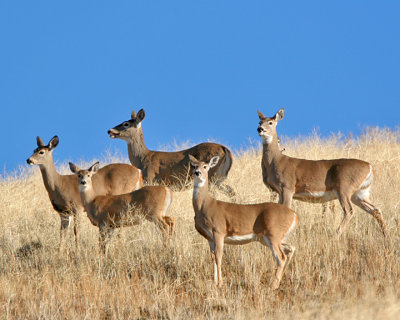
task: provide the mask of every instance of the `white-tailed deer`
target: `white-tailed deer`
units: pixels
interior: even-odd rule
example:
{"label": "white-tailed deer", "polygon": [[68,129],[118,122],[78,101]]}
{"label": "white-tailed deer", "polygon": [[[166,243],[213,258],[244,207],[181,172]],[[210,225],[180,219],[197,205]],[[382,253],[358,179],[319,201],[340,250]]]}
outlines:
{"label": "white-tailed deer", "polygon": [[217,164],[219,157],[215,156],[208,162],[203,162],[190,155],[190,161],[193,168],[194,189],[193,194],[193,206],[195,213],[195,229],[208,240],[212,257],[214,262],[214,281],[218,286],[222,285],[221,265],[224,243],[236,245],[257,241],[270,248],[277,263],[277,268],[273,285],[274,289],[278,288],[283,273],[294,253],[295,248],[285,243],[285,239],[294,231],[298,223],[298,218],[294,211],[281,204],[274,203],[242,204],[230,203],[217,200],[210,196],[208,190],[208,171]]}
{"label": "white-tailed deer", "polygon": [[164,236],[172,235],[174,228],[174,218],[165,215],[172,201],[172,192],[167,186],[146,186],[133,192],[119,195],[98,195],[94,192],[95,184],[96,183],[92,177],[98,170],[99,163],[97,162],[87,170],[83,170],[71,163],[69,163],[71,171],[77,175],[79,183],[79,190],[81,199],[89,218],[93,225],[99,227],[100,235],[100,246],[103,253],[106,253],[108,243],[112,236],[113,230],[118,227],[134,225],[138,220],[133,218],[139,214],[150,221],[152,221],[164,232]]}
{"label": "white-tailed deer", "polygon": [[141,123],[145,117],[145,111],[142,109],[137,113],[133,110],[131,114],[131,119],[124,122],[107,131],[111,138],[118,138],[126,141],[128,145],[128,150],[130,162],[135,166],[142,170],[144,181],[150,184],[155,183],[162,183],[168,186],[172,186],[180,188],[185,187],[187,183],[191,180],[191,174],[188,157],[190,153],[203,161],[209,161],[213,155],[218,155],[221,159],[220,163],[209,172],[210,177],[210,181],[216,184],[218,188],[227,194],[233,196],[235,191],[230,187],[221,183],[225,180],[232,165],[232,155],[229,149],[219,144],[211,143],[202,143],[191,148],[185,150],[174,152],[166,152],[154,151],[147,149],[144,140],[143,132]]}
{"label": "white-tailed deer", "polygon": [[351,218],[353,213],[352,202],[374,217],[379,224],[384,235],[386,235],[386,226],[381,211],[370,202],[370,190],[373,178],[373,169],[369,163],[361,160],[353,159],[310,160],[288,157],[281,152],[278,142],[276,129],[277,123],[285,116],[283,107],[272,117],[266,117],[258,110],[260,122],[257,130],[263,142],[262,171],[264,184],[279,194],[279,202],[291,208],[292,198],[303,201],[323,203],[337,198],[344,211],[344,217],[337,231],[339,236]]}
{"label": "white-tailed deer", "polygon": [[[336,214],[335,203],[332,199],[332,201],[324,202],[322,204],[322,216],[325,217],[329,209],[332,213]],[[277,139],[280,152],[282,153],[287,150],[286,149],[286,148],[282,146],[280,142],[280,138],[278,137]],[[267,184],[267,186],[270,190],[270,191],[272,190]]]}
{"label": "white-tailed deer", "polygon": [[[60,249],[62,252],[64,245],[66,232],[70,224],[71,217],[74,217],[74,230],[76,243],[77,247],[79,243],[79,216],[84,210],[81,200],[78,188],[78,178],[74,175],[60,175],[56,170],[54,163],[52,154],[59,142],[58,136],[54,136],[46,146],[40,137],[37,137],[37,144],[38,148],[35,149],[32,156],[27,159],[27,163],[31,165],[39,165],[43,179],[44,184],[54,209],[58,212],[61,220],[60,237]],[[133,191],[142,187],[143,183],[141,172],[140,170],[128,164],[110,164],[100,169],[93,179],[96,185],[95,190],[95,194],[119,194]]]}

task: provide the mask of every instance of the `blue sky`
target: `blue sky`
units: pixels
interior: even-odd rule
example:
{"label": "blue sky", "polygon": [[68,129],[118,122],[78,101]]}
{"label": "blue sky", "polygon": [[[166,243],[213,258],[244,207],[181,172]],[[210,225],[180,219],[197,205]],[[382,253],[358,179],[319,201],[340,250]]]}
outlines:
{"label": "blue sky", "polygon": [[0,1],[0,85],[1,125],[3,133],[0,163],[2,172],[13,170],[24,163],[36,146],[36,135],[41,136],[45,142],[57,134],[61,141],[54,154],[57,163],[101,158],[107,150],[119,151],[126,156],[126,144],[121,140],[109,140],[107,130],[130,117],[132,109],[144,108],[146,112],[143,128],[147,146],[153,150],[173,142],[217,140],[235,150],[246,147],[250,139],[257,140],[258,109],[271,116],[281,107],[285,107],[286,114],[278,129],[279,134],[288,136],[307,135],[316,127],[323,136],[337,131],[358,133],[366,126],[396,127],[399,123],[400,91],[400,1],[267,1]]}

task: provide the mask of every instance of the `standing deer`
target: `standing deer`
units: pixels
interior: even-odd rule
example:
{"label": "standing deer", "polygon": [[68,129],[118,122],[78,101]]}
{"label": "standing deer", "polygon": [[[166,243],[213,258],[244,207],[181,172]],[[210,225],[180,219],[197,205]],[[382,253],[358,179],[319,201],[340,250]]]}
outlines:
{"label": "standing deer", "polygon": [[[322,205],[322,216],[325,217],[329,210],[333,213],[335,214],[336,212],[335,202],[332,200],[333,201],[323,202]],[[282,146],[280,142],[280,138],[278,137],[277,139],[279,147],[280,152],[282,153],[287,150],[286,149],[286,148]],[[267,184],[267,186],[270,190],[270,191],[272,190]]]}
{"label": "standing deer", "polygon": [[373,216],[379,224],[384,235],[386,235],[386,226],[381,211],[372,204],[370,198],[370,190],[373,178],[373,169],[369,163],[361,160],[355,159],[309,160],[289,157],[283,154],[279,147],[276,129],[277,123],[284,118],[284,109],[282,108],[272,117],[266,117],[258,110],[260,122],[257,130],[263,142],[262,171],[264,184],[279,194],[279,202],[291,208],[292,198],[309,202],[326,202],[337,198],[344,211],[344,217],[337,231],[338,235],[341,234],[353,215],[353,210],[351,202]]}
{"label": "standing deer", "polygon": [[135,225],[138,221],[133,218],[137,215],[143,215],[147,220],[152,221],[164,232],[164,235],[172,235],[174,228],[174,218],[165,215],[172,201],[172,192],[168,187],[162,186],[145,186],[138,190],[129,193],[117,195],[96,195],[94,189],[97,181],[92,181],[98,169],[99,163],[97,162],[85,171],[81,169],[72,163],[69,163],[71,171],[78,177],[79,185],[79,190],[82,202],[92,224],[99,227],[100,237],[100,246],[103,253],[106,253],[109,240],[111,239],[114,229],[118,227]]}
{"label": "standing deer", "polygon": [[277,268],[273,285],[273,289],[278,289],[283,272],[294,254],[295,248],[285,243],[285,239],[294,231],[298,223],[298,218],[294,211],[281,204],[274,203],[242,204],[230,203],[217,200],[210,196],[208,190],[208,171],[218,163],[219,157],[215,156],[208,162],[203,162],[190,155],[190,162],[193,167],[194,190],[193,195],[193,206],[195,214],[195,229],[208,240],[211,253],[214,263],[214,281],[217,286],[222,286],[221,266],[224,243],[236,245],[257,241],[264,245],[269,247],[277,263]]}
{"label": "standing deer", "polygon": [[[65,235],[70,223],[72,216],[74,219],[74,230],[76,245],[78,248],[79,240],[79,216],[84,210],[80,197],[78,186],[78,180],[75,175],[60,175],[56,170],[53,159],[53,151],[57,146],[60,140],[55,135],[46,146],[40,137],[37,137],[37,144],[38,148],[35,149],[32,156],[27,159],[28,165],[39,165],[41,172],[44,184],[54,209],[58,212],[61,220],[60,235],[60,252],[64,249]],[[100,169],[93,179],[96,185],[95,190],[95,194],[119,194],[133,191],[142,187],[143,182],[140,170],[128,164],[110,164]]]}
{"label": "standing deer", "polygon": [[222,185],[222,181],[225,180],[232,165],[232,155],[229,149],[219,144],[211,143],[202,143],[191,148],[185,150],[174,152],[168,152],[154,151],[147,149],[144,140],[143,132],[141,123],[145,117],[145,112],[142,108],[137,114],[133,109],[131,119],[124,122],[107,131],[111,138],[118,138],[126,141],[128,145],[128,150],[130,162],[135,166],[142,170],[144,181],[150,184],[155,183],[163,183],[168,186],[172,186],[181,188],[186,186],[186,182],[191,179],[191,175],[188,156],[191,154],[203,161],[207,161],[214,155],[218,155],[222,161],[210,171],[210,180],[215,183],[218,188],[227,194],[233,196],[234,192],[232,188],[226,185]]}

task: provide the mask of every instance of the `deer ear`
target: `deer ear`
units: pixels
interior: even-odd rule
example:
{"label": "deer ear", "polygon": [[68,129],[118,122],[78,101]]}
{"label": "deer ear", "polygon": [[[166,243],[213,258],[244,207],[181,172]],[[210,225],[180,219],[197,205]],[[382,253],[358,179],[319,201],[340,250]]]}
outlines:
{"label": "deer ear", "polygon": [[193,166],[195,166],[198,162],[198,161],[193,155],[189,155],[190,164]]}
{"label": "deer ear", "polygon": [[137,114],[137,118],[138,122],[141,122],[145,117],[145,113],[144,109],[140,109]]}
{"label": "deer ear", "polygon": [[284,115],[284,108],[281,108],[275,115],[273,119],[276,121],[279,121],[283,119]]}
{"label": "deer ear", "polygon": [[78,172],[79,171],[80,171],[79,167],[78,167],[74,164],[70,162],[69,161],[69,166],[72,173],[77,174]]}
{"label": "deer ear", "polygon": [[49,149],[51,150],[55,148],[58,144],[59,143],[59,139],[58,136],[54,136],[50,141],[48,145]]}
{"label": "deer ear", "polygon": [[37,143],[38,147],[44,147],[45,145],[42,139],[38,136],[37,137]]}
{"label": "deer ear", "polygon": [[131,114],[131,119],[135,119],[136,117],[136,112],[134,109]]}
{"label": "deer ear", "polygon": [[214,156],[209,162],[209,167],[211,168],[216,166],[217,165],[220,158],[219,156]]}
{"label": "deer ear", "polygon": [[258,111],[258,115],[260,120],[264,120],[266,118],[262,112],[258,110],[257,113]]}
{"label": "deer ear", "polygon": [[95,173],[98,171],[99,166],[99,162],[97,162],[91,166],[88,170],[89,171]]}

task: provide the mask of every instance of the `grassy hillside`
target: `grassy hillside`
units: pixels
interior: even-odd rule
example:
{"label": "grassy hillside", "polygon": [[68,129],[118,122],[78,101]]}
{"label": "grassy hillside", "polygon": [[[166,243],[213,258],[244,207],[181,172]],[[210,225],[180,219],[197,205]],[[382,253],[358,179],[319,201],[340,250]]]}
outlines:
{"label": "grassy hillside", "polygon": [[[186,319],[190,318],[245,319],[267,318],[286,319],[398,319],[400,312],[400,237],[399,233],[400,177],[400,132],[371,129],[358,139],[340,139],[339,135],[328,139],[311,136],[293,140],[281,139],[288,155],[312,159],[351,157],[367,160],[374,165],[375,179],[372,190],[373,201],[383,212],[389,230],[390,240],[384,240],[375,220],[357,208],[353,219],[338,242],[334,235],[342,217],[341,206],[336,202],[336,210],[322,217],[322,205],[294,201],[293,206],[300,219],[299,227],[289,240],[297,249],[277,291],[269,290],[276,264],[269,250],[257,242],[242,246],[226,246],[223,260],[224,288],[216,289],[212,282],[212,268],[207,241],[194,230],[194,214],[191,201],[192,191],[176,192],[168,214],[176,218],[176,232],[168,248],[164,248],[158,229],[152,224],[145,221],[135,227],[122,229],[112,240],[108,258],[98,254],[98,229],[90,224],[86,217],[82,217],[81,250],[75,251],[72,227],[68,234],[66,253],[59,255],[59,218],[50,204],[38,167],[26,168],[17,173],[3,176],[0,182],[0,318],[86,319]],[[234,187],[239,195],[237,201],[245,203],[276,201],[276,197],[262,184],[261,169],[261,146],[257,145],[236,154],[227,183]],[[109,157],[106,162],[127,162],[127,160]],[[218,190],[212,190],[216,198],[227,200]],[[58,170],[68,173],[65,163]]]}

